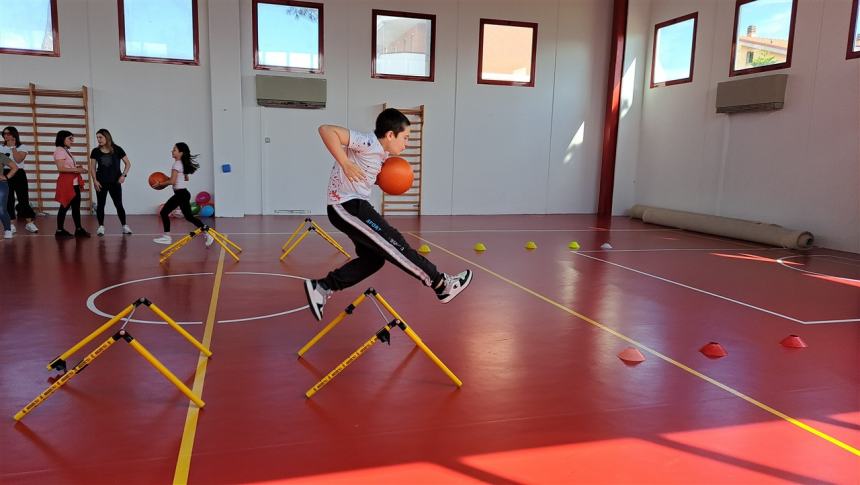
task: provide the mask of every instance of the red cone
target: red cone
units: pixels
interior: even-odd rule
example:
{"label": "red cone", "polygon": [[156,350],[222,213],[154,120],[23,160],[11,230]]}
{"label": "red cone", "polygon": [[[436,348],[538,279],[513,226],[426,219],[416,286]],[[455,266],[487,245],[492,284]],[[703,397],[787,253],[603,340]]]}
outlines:
{"label": "red cone", "polygon": [[626,363],[631,364],[637,364],[642,362],[646,359],[641,352],[637,349],[633,347],[628,347],[618,354],[619,358]]}
{"label": "red cone", "polygon": [[798,336],[793,334],[784,338],[780,343],[784,346],[790,348],[806,348],[807,344]]}
{"label": "red cone", "polygon": [[726,351],[719,343],[715,342],[710,342],[703,346],[699,351],[708,357],[714,359],[723,357],[728,355]]}

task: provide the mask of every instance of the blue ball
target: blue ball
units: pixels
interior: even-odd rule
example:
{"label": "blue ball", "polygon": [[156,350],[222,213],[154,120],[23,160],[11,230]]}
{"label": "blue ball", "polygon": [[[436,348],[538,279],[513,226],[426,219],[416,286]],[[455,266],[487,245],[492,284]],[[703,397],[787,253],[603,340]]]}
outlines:
{"label": "blue ball", "polygon": [[200,216],[205,217],[210,217],[214,215],[214,206],[210,205],[207,205],[200,208]]}

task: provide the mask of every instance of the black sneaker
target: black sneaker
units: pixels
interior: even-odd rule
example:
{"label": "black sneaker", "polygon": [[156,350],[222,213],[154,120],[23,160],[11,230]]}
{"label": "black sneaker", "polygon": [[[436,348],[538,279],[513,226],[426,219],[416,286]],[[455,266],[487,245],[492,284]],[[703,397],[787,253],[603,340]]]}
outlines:
{"label": "black sneaker", "polygon": [[75,236],[64,229],[60,229],[55,232],[55,237],[59,239],[63,239],[72,238]]}
{"label": "black sneaker", "polygon": [[318,281],[307,279],[304,284],[305,291],[308,302],[309,308],[318,322],[322,319],[324,305],[332,292],[323,288]]}
{"label": "black sneaker", "polygon": [[75,237],[89,238],[91,234],[84,229],[82,228],[77,228],[75,231],[74,236]]}
{"label": "black sneaker", "polygon": [[472,279],[472,274],[471,270],[466,270],[458,274],[452,276],[443,273],[443,284],[440,288],[436,289],[437,297],[442,303],[447,303],[468,286]]}

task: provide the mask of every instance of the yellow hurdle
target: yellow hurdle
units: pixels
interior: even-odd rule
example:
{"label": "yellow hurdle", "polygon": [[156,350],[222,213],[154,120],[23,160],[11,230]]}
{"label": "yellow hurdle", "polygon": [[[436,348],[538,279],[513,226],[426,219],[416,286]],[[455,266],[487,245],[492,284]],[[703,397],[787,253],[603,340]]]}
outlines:
{"label": "yellow hurdle", "polygon": [[374,288],[369,288],[357,298],[341,312],[328,324],[297,352],[301,358],[306,352],[349,315],[353,313],[356,307],[364,301],[367,296],[373,296],[394,318],[373,336],[365,342],[349,356],[305,393],[306,397],[310,398],[379,341],[390,342],[390,331],[396,327],[400,328],[431,360],[437,366],[449,377],[458,388],[462,386],[462,382],[430,349],[389,303]]}
{"label": "yellow hurdle", "polygon": [[[287,240],[281,247],[283,253],[278,260],[283,261],[299,244],[310,232],[315,232],[327,242],[340,252],[348,259],[351,257],[341,245],[319,225],[314,222],[311,218],[305,218],[293,232]],[[305,231],[301,232],[303,228]]]}
{"label": "yellow hurdle", "polygon": [[156,369],[199,407],[205,406],[204,401],[197,396],[141,344],[130,335],[124,328],[106,340],[89,354],[72,369],[66,372],[51,385],[13,416],[16,421],[20,421],[25,416],[46,400],[56,391],[96,359],[121,338],[128,343]]}
{"label": "yellow hurdle", "polygon": [[48,364],[47,368],[62,372],[61,376],[50,386],[26,406],[13,416],[16,421],[21,419],[44,401],[92,362],[118,340],[124,340],[157,370],[200,408],[206,404],[196,395],[149,351],[138,341],[133,338],[125,329],[125,325],[115,334],[106,340],[84,358],[72,369],[68,371],[66,361],[70,356],[124,318],[130,315],[139,305],[145,305],[196,348],[208,358],[213,353],[183,328],[173,319],[157,306],[145,298],[139,298],[87,336]]}
{"label": "yellow hurdle", "polygon": [[208,226],[205,226],[201,228],[197,228],[193,231],[172,244],[160,252],[160,257],[159,262],[163,263],[167,260],[180,249],[186,245],[195,237],[204,232],[208,233],[213,238],[214,242],[218,243],[234,260],[239,261],[239,256],[235,253],[242,252],[242,248],[232,241],[225,235]]}

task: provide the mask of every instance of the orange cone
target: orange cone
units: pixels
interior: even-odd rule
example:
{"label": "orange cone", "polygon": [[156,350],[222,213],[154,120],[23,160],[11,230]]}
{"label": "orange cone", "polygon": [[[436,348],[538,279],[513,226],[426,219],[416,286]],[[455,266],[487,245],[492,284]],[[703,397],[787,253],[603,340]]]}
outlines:
{"label": "orange cone", "polygon": [[628,364],[637,364],[642,362],[646,359],[641,352],[637,348],[633,347],[628,347],[618,354],[618,357],[623,361]]}
{"label": "orange cone", "polygon": [[710,342],[703,346],[699,351],[706,356],[714,359],[723,357],[727,355],[727,351],[717,342]]}
{"label": "orange cone", "polygon": [[784,338],[780,343],[784,346],[790,348],[806,348],[807,344],[798,336],[793,334]]}

